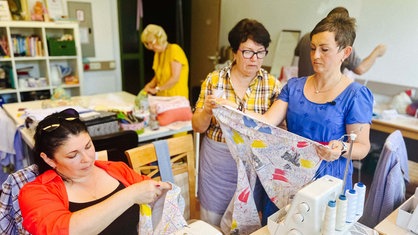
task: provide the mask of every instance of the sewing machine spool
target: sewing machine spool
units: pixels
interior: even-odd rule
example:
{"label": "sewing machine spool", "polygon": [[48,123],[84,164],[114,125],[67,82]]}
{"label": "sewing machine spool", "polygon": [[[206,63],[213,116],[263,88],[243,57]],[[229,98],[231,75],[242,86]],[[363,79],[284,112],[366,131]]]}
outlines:
{"label": "sewing machine spool", "polygon": [[[268,227],[270,234],[275,235],[293,234],[296,235],[320,235],[327,203],[331,200],[336,200],[339,195],[340,195],[343,182],[342,180],[328,175],[325,175],[301,189],[295,196],[290,205],[274,214],[268,218]],[[341,231],[335,231],[334,234],[345,234],[362,215],[356,215],[353,223],[345,223],[345,225]]]}

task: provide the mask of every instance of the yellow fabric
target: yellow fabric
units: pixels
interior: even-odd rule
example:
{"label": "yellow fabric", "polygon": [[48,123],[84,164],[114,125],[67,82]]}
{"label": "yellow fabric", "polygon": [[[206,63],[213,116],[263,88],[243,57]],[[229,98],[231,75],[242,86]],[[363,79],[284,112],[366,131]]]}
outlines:
{"label": "yellow fabric", "polygon": [[171,76],[171,62],[176,61],[182,64],[179,81],[170,89],[161,91],[156,94],[159,96],[182,96],[188,99],[188,95],[189,91],[188,85],[189,67],[188,60],[184,52],[180,46],[176,44],[168,44],[166,50],[160,53],[155,53],[154,58],[153,64],[153,68],[157,82],[157,86],[161,86],[167,82]]}

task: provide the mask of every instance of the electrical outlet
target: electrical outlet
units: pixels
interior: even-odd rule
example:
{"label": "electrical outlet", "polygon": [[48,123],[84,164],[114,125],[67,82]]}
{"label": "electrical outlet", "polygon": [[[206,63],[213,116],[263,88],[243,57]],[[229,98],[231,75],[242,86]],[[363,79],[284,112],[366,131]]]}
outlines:
{"label": "electrical outlet", "polygon": [[101,63],[99,62],[90,62],[90,70],[100,70],[101,68]]}

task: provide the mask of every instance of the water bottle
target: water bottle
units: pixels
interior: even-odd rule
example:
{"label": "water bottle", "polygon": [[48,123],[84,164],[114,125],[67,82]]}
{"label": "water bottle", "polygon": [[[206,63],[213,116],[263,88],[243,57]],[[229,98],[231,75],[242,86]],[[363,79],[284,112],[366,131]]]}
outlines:
{"label": "water bottle", "polygon": [[143,88],[137,95],[135,99],[135,105],[141,113],[144,113],[149,111],[148,94]]}

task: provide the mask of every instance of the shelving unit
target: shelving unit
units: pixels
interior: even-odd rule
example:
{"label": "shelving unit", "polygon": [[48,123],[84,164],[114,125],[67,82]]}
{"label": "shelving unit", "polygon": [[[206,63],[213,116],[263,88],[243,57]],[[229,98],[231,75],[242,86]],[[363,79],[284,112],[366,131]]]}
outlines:
{"label": "shelving unit", "polygon": [[[6,76],[4,81],[0,76],[0,95],[6,103],[18,102],[50,98],[55,88],[62,87],[67,95],[72,96],[77,96],[82,95],[83,73],[83,67],[78,23],[70,22],[41,22],[19,21],[10,21],[6,22],[0,22],[0,44],[3,51],[9,55],[0,55],[0,68],[2,68]],[[57,47],[52,48],[48,48],[48,39],[60,38],[64,35],[71,35],[74,41],[65,41]],[[76,79],[63,79],[58,71],[60,67],[68,67],[72,70],[71,75]],[[17,49],[16,44],[27,45],[19,47],[24,49]],[[31,41],[33,46],[28,46]],[[29,72],[29,76],[23,71]],[[18,36],[22,39],[17,40]],[[75,50],[70,50],[74,48],[75,43]]]}

